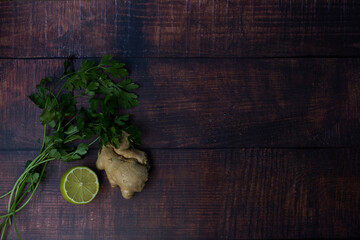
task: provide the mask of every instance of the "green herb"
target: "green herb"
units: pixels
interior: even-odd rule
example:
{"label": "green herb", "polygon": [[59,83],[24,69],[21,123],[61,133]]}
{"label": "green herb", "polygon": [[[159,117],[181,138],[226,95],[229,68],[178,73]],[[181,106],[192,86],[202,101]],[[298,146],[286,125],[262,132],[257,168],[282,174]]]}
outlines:
{"label": "green herb", "polygon": [[[98,65],[93,61],[84,60],[79,70],[75,72],[69,59],[64,62],[64,72],[59,79],[45,78],[36,86],[36,92],[29,96],[30,100],[43,111],[39,118],[43,128],[43,134],[42,145],[38,156],[31,161],[26,162],[25,169],[9,192],[0,197],[10,196],[8,203],[7,214],[0,216],[5,219],[1,224],[1,239],[3,239],[7,226],[12,223],[19,238],[19,233],[15,223],[15,214],[25,207],[33,196],[40,182],[45,176],[45,170],[48,162],[56,159],[68,162],[82,159],[87,153],[90,146],[98,141],[100,148],[110,143],[119,148],[119,139],[124,131],[130,134],[129,141],[131,145],[140,144],[140,130],[129,123],[129,114],[118,115],[117,110],[138,106],[137,96],[130,91],[137,89],[138,85],[134,83],[127,77],[128,73],[123,64],[116,61],[110,56],[104,56]],[[113,79],[121,80],[116,83]]]}

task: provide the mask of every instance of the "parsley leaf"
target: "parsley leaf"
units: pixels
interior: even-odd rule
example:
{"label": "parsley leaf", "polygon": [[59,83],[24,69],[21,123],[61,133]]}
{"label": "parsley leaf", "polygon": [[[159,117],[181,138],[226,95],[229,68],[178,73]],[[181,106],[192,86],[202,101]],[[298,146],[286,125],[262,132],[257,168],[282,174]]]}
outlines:
{"label": "parsley leaf", "polygon": [[[49,78],[44,78],[36,88],[37,92],[28,97],[42,110],[40,117],[40,121],[43,125],[51,128],[50,134],[44,140],[46,146],[53,144],[52,148],[49,151],[49,156],[55,158],[65,161],[72,161],[80,159],[87,153],[89,146],[84,140],[98,138],[100,147],[109,143],[119,147],[119,138],[122,134],[122,130],[130,134],[129,140],[132,145],[140,144],[140,133],[139,129],[129,124],[129,114],[115,115],[122,109],[127,109],[138,105],[138,96],[132,91],[140,87],[128,77],[128,71],[124,68],[125,64],[114,60],[111,56],[107,55],[101,59],[99,64],[89,60],[84,60],[77,71],[72,69],[71,59],[67,59],[64,63],[64,71],[62,76],[56,80]],[[83,100],[80,107],[77,100],[81,98],[88,100],[86,105]],[[70,145],[76,141],[80,141],[76,147]],[[54,85],[52,89],[48,88],[49,83]]]}

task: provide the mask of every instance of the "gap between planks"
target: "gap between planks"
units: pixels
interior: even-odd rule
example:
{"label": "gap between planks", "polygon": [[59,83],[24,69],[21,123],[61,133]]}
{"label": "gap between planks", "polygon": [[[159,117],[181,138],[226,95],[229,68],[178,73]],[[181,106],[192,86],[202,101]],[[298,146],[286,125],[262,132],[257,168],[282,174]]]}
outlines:
{"label": "gap between planks", "polygon": [[[189,147],[181,148],[142,148],[140,145],[139,149],[147,151],[157,150],[172,151],[192,151],[213,150],[266,150],[339,150],[356,149],[360,148],[360,147],[350,146],[318,147],[233,147],[225,148],[227,147],[215,148],[187,148]],[[7,149],[1,149],[0,147],[0,152],[34,152],[39,151],[39,149],[33,148],[29,148]],[[89,148],[90,151],[98,150],[98,148]]]}
{"label": "gap between planks", "polygon": [[[275,56],[253,57],[242,57],[230,56],[200,57],[156,57],[148,56],[144,57],[138,56],[131,57],[125,56],[120,56],[109,54],[110,55],[124,59],[182,59],[180,60],[189,59],[224,59],[253,60],[260,59],[258,60],[267,59],[353,59],[360,58],[360,55],[350,56],[337,56],[333,55],[329,56],[323,55],[298,56]],[[14,57],[0,57],[0,60],[57,60],[66,59],[69,57],[22,57],[18,58]],[[78,57],[76,56],[68,56],[72,59],[78,60],[87,59],[100,59],[103,57],[95,56]]]}

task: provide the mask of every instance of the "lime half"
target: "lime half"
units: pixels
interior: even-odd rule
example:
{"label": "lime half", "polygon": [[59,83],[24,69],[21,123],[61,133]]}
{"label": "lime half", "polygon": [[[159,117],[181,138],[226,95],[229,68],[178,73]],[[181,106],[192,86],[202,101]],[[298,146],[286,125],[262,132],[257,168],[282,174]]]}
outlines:
{"label": "lime half", "polygon": [[64,199],[71,203],[76,204],[85,204],[90,203],[94,199],[98,192],[99,188],[99,183],[98,178],[94,171],[93,171],[87,167],[81,166],[77,166],[69,169],[63,174],[60,183],[60,190]]}

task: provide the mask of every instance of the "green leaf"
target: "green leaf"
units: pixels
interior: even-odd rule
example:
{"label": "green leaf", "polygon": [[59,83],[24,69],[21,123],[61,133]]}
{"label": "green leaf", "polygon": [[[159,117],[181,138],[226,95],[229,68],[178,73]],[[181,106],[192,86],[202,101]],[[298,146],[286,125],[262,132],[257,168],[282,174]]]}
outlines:
{"label": "green leaf", "polygon": [[28,160],[25,165],[25,169],[30,165],[32,161],[30,160]]}
{"label": "green leaf", "polygon": [[38,181],[40,174],[36,172],[32,174],[32,182],[35,183]]}
{"label": "green leaf", "polygon": [[76,151],[74,152],[80,155],[85,155],[87,153],[88,149],[89,146],[86,144],[83,143],[79,144]]}
{"label": "green leaf", "polygon": [[132,125],[130,125],[123,130],[129,134],[129,135],[128,139],[131,146],[134,147],[136,145],[141,145],[141,134],[140,130],[136,127]]}
{"label": "green leaf", "polygon": [[85,89],[84,93],[89,96],[92,97],[96,94],[95,93],[94,91],[91,91],[87,89]]}
{"label": "green leaf", "polygon": [[88,90],[93,91],[98,89],[99,83],[94,81],[90,83],[87,88]]}
{"label": "green leaf", "polygon": [[62,117],[63,118],[67,116],[73,116],[76,114],[77,110],[76,106],[77,102],[75,99],[73,92],[69,93],[66,93],[61,95],[58,106],[58,112]]}
{"label": "green leaf", "polygon": [[132,107],[138,106],[137,95],[133,93],[129,93],[124,91],[120,91],[119,93],[118,100],[118,104],[123,107],[122,108],[126,109]]}
{"label": "green leaf", "polygon": [[119,148],[120,146],[119,137],[118,136],[114,136],[112,139],[112,143],[115,148]]}
{"label": "green leaf", "polygon": [[49,144],[50,141],[52,141],[54,137],[52,136],[45,136],[44,140],[45,144]]}
{"label": "green leaf", "polygon": [[79,135],[73,135],[69,137],[65,140],[68,142],[70,142],[81,139],[83,138]]}
{"label": "green leaf", "polygon": [[40,116],[40,121],[43,125],[46,124],[47,124],[54,120],[54,119],[56,115],[56,113],[52,110],[48,108],[44,110]]}
{"label": "green leaf", "polygon": [[129,119],[129,114],[123,114],[125,115],[115,116],[115,118],[114,123],[119,126],[124,126],[126,121],[130,120]]}
{"label": "green leaf", "polygon": [[139,85],[132,82],[131,79],[126,79],[122,81],[117,84],[120,87],[128,91],[137,89],[139,86]]}
{"label": "green leaf", "polygon": [[85,71],[94,66],[95,62],[94,61],[84,60],[82,63],[79,71]]}
{"label": "green leaf", "polygon": [[113,134],[111,135],[116,135],[116,129],[113,125],[111,128],[110,126],[110,132]]}
{"label": "green leaf", "polygon": [[49,122],[49,126],[53,128],[55,128],[56,124],[57,123],[53,120],[54,121]]}
{"label": "green leaf", "polygon": [[52,80],[50,77],[46,77],[42,79],[40,83],[40,85],[44,85],[44,84],[53,82],[53,78]]}
{"label": "green leaf", "polygon": [[126,69],[122,68],[120,68],[115,66],[113,67],[104,68],[105,72],[109,73],[110,74],[115,78],[118,78],[128,76],[128,73]]}
{"label": "green leaf", "polygon": [[79,154],[76,154],[72,155],[69,159],[69,160],[74,161],[82,159],[82,158]]}
{"label": "green leaf", "polygon": [[90,100],[89,98],[89,102],[91,111],[95,111],[98,105],[98,99],[94,98],[91,98]]}
{"label": "green leaf", "polygon": [[33,184],[37,183],[37,182],[39,179],[40,174],[37,172],[33,172],[35,173],[30,174],[27,179],[26,182]]}
{"label": "green leaf", "polygon": [[64,71],[63,75],[66,75],[68,72],[68,70],[71,65],[71,59],[69,56],[64,62]]}
{"label": "green leaf", "polygon": [[49,156],[51,157],[55,157],[56,153],[57,155],[58,153],[57,149],[53,149],[49,152]]}
{"label": "green leaf", "polygon": [[45,96],[41,96],[38,94],[31,94],[31,95],[27,97],[37,106],[41,109],[45,108],[45,105],[46,101]]}
{"label": "green leaf", "polygon": [[107,135],[107,134],[102,132],[100,135],[101,135],[101,140],[103,143],[103,145],[107,145],[109,143],[109,139]]}
{"label": "green leaf", "polygon": [[52,149],[49,153],[49,157],[57,159],[60,159],[61,157],[61,153],[56,149]]}
{"label": "green leaf", "polygon": [[100,65],[107,65],[111,63],[112,56],[110,55],[104,55],[100,62]]}
{"label": "green leaf", "polygon": [[68,128],[64,133],[68,135],[74,134],[74,133],[78,132],[78,130],[77,126],[73,125],[72,125],[69,127]]}
{"label": "green leaf", "polygon": [[80,154],[73,153],[72,154],[64,156],[63,156],[61,160],[64,162],[69,162],[76,161],[82,159],[82,156],[78,155]]}

